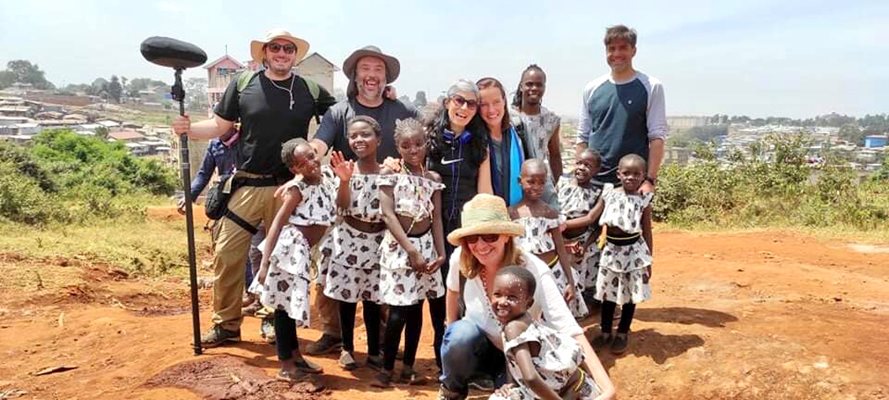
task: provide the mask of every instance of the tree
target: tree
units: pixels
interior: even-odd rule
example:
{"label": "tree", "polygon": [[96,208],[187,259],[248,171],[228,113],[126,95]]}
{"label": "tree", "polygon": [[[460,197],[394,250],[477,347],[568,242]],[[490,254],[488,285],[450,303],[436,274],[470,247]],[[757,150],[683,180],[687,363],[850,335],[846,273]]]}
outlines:
{"label": "tree", "polygon": [[421,108],[426,106],[427,104],[426,94],[425,91],[418,91],[416,94],[415,99],[413,103],[416,108]]}
{"label": "tree", "polygon": [[108,94],[107,90],[109,82],[105,79],[100,77],[95,79],[90,86],[90,90],[87,94],[101,97],[106,98]]}
{"label": "tree", "polygon": [[116,103],[120,103],[122,93],[123,89],[121,83],[120,85],[119,79],[116,75],[112,75],[111,80],[106,87],[106,89],[111,100],[112,100]]}
{"label": "tree", "polygon": [[17,80],[15,75],[12,71],[6,70],[2,70],[4,71],[0,71],[0,90],[11,86]]}
{"label": "tree", "polygon": [[859,128],[857,124],[853,123],[847,123],[840,127],[838,134],[839,138],[856,145],[863,142],[864,138],[864,134]]}
{"label": "tree", "polygon": [[7,63],[7,70],[12,73],[14,78],[13,83],[18,82],[31,84],[35,89],[53,89],[56,87],[45,79],[45,72],[40,70],[38,66],[26,60],[12,60]]}

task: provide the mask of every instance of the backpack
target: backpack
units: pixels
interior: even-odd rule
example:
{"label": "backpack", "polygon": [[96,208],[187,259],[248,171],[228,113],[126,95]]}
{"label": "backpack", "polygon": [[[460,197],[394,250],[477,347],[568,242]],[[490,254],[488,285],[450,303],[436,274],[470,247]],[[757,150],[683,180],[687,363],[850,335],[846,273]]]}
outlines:
{"label": "backpack", "polygon": [[[313,100],[313,113],[316,123],[320,124],[320,115],[317,109],[317,101],[320,95],[320,87],[317,83],[310,79],[294,74],[294,77],[300,78],[302,82],[304,82]],[[236,89],[239,94],[246,88],[255,76],[262,72],[262,70],[257,71],[245,70],[240,73],[237,79],[237,84]]]}

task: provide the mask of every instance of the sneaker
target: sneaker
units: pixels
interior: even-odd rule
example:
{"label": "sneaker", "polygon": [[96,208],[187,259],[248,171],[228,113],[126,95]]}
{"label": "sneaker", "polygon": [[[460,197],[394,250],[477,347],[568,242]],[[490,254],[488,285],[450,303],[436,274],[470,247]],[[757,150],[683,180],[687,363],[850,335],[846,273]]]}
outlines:
{"label": "sneaker", "polygon": [[375,356],[368,356],[366,361],[366,365],[372,369],[379,371],[383,371],[383,363],[384,365],[383,357],[379,355]]}
{"label": "sneaker", "polygon": [[382,371],[376,374],[374,378],[371,382],[371,386],[379,388],[392,388],[392,375],[393,375],[392,371]]}
{"label": "sneaker", "polygon": [[439,390],[437,397],[437,400],[462,400],[466,399],[467,395],[463,393],[452,391],[441,384]]}
{"label": "sneaker", "polygon": [[327,334],[323,334],[316,342],[309,344],[303,354],[312,355],[320,355],[333,352],[342,349],[342,340]]}
{"label": "sneaker", "polygon": [[493,393],[495,389],[495,385],[494,381],[490,377],[484,376],[476,376],[478,377],[471,378],[467,385],[468,386],[473,389],[486,392]]}
{"label": "sneaker", "polygon": [[340,357],[338,361],[338,365],[347,371],[356,370],[358,366],[352,355],[347,350],[342,350]]}
{"label": "sneaker", "polygon": [[274,344],[276,341],[276,336],[273,321],[269,318],[263,318],[261,323],[260,332],[262,338],[269,344]]}
{"label": "sneaker", "polygon": [[614,336],[610,333],[601,333],[591,341],[591,345],[595,348],[604,348],[610,344]]}
{"label": "sneaker", "polygon": [[240,342],[240,330],[228,330],[223,328],[219,325],[213,325],[213,327],[201,337],[201,345],[205,348],[211,348],[220,346],[228,342],[235,343]]}
{"label": "sneaker", "polygon": [[624,333],[617,333],[614,338],[611,344],[611,352],[614,354],[623,354],[628,348],[628,334]]}

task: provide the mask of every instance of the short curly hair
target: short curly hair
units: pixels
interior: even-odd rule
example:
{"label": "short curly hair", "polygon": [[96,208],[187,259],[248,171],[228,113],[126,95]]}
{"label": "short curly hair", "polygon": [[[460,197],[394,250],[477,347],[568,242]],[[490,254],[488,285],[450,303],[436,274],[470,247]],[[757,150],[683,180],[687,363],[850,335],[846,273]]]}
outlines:
{"label": "short curly hair", "polygon": [[425,135],[425,128],[423,124],[419,120],[412,118],[404,118],[406,119],[397,120],[395,126],[393,138],[397,144],[403,137],[412,133],[416,133],[418,132]]}
{"label": "short curly hair", "polygon": [[380,137],[382,132],[381,125],[373,118],[369,116],[363,115],[358,115],[348,120],[347,127],[351,127],[353,124],[361,122],[368,124],[372,129],[377,137]]}
{"label": "short curly hair", "polygon": [[281,151],[281,159],[284,164],[289,167],[293,165],[295,161],[294,153],[297,148],[302,145],[308,145],[308,143],[305,139],[299,138],[295,138],[287,141],[282,144]]}

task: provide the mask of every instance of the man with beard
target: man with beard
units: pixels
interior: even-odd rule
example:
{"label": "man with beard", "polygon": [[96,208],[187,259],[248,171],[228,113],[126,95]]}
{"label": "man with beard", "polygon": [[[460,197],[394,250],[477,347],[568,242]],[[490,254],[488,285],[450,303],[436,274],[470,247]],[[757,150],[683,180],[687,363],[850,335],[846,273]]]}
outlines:
{"label": "man with beard", "polygon": [[305,40],[298,38],[283,30],[272,30],[263,39],[251,41],[251,54],[255,62],[265,66],[264,70],[251,76],[248,83],[239,89],[239,79],[234,79],[226,90],[211,119],[192,124],[187,116],[177,117],[172,124],[172,131],[178,135],[186,134],[193,139],[209,139],[220,136],[232,129],[235,122],[241,121],[241,135],[237,148],[235,181],[238,187],[231,195],[228,205],[229,212],[221,219],[213,262],[215,278],[213,289],[213,326],[202,338],[203,347],[214,347],[230,342],[240,342],[241,310],[241,295],[244,291],[245,281],[243,269],[248,255],[252,230],[261,223],[269,227],[282,201],[274,196],[277,186],[294,177],[280,159],[281,143],[297,137],[306,138],[310,119],[317,114],[325,112],[335,101],[325,89],[319,88],[318,97],[313,96],[307,80],[292,73],[293,66],[307,54],[310,45]]}
{"label": "man with beard", "polygon": [[[344,62],[342,68],[349,80],[346,99],[332,106],[324,116],[317,132],[311,144],[319,155],[324,155],[331,149],[340,152],[349,160],[355,160],[356,156],[349,147],[346,132],[348,120],[357,115],[365,115],[374,118],[382,128],[381,141],[378,151],[378,162],[382,162],[388,157],[395,158],[399,157],[394,140],[395,121],[408,118],[417,118],[417,111],[411,105],[385,97],[386,87],[396,80],[400,72],[400,63],[395,57],[385,54],[377,46],[367,46],[353,52]],[[307,346],[305,354],[317,355],[335,351],[341,348],[340,330],[337,303],[321,294],[323,282],[317,282],[315,299],[323,334],[319,340]]]}
{"label": "man with beard", "polygon": [[663,87],[660,81],[633,69],[632,60],[636,53],[637,33],[624,25],[608,27],[605,35],[606,59],[611,71],[586,85],[583,91],[583,101],[579,121],[576,149],[578,155],[588,147],[598,150],[603,160],[597,179],[609,183],[619,183],[616,174],[619,160],[627,154],[638,154],[648,163],[646,181],[642,187],[643,192],[653,191],[657,181],[657,175],[663,158],[665,142],[668,130],[666,119]]}

